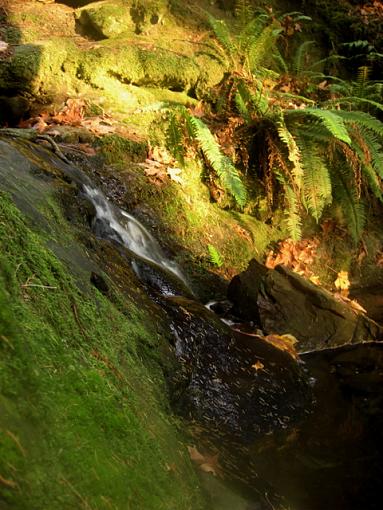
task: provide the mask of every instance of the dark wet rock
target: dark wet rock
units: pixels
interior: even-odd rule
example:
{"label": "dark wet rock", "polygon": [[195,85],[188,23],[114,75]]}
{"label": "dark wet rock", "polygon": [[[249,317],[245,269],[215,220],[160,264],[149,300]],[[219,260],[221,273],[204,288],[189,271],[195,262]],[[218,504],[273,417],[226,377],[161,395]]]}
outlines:
{"label": "dark wet rock", "polygon": [[368,316],[381,325],[383,325],[383,287],[381,284],[380,286],[366,287],[356,289],[352,289],[350,294],[352,299],[356,299],[361,306],[366,310]]}
{"label": "dark wet rock", "polygon": [[380,492],[383,469],[381,461],[383,450],[383,344],[372,342],[341,347],[308,353],[302,356],[308,375],[312,378],[315,403],[314,411],[283,443],[272,438],[267,444],[266,437],[261,448],[247,451],[252,458],[253,470],[266,479],[284,495],[294,510],[322,510],[327,507],[342,510],[378,510],[381,506]]}
{"label": "dark wet rock", "polygon": [[274,270],[267,268],[253,259],[250,263],[248,269],[235,277],[230,284],[228,291],[228,297],[234,304],[234,313],[245,320],[251,320],[258,324],[266,334],[292,334],[298,339],[298,351],[322,349],[327,347],[381,339],[383,335],[383,329],[376,323],[344,302],[338,300],[331,294],[308,281],[283,266],[277,266]]}
{"label": "dark wet rock", "polygon": [[23,97],[19,96],[14,96],[10,97],[4,96],[0,96],[0,125],[13,127],[17,125],[23,119],[27,118],[30,111],[29,104],[28,100]]}
{"label": "dark wet rock", "polygon": [[174,336],[175,351],[187,374],[182,392],[177,396],[177,406],[183,413],[197,421],[221,439],[226,437],[244,444],[250,444],[260,436],[278,430],[283,431],[289,429],[306,417],[310,411],[311,399],[311,388],[300,364],[286,353],[277,349],[259,337],[234,332],[219,320],[214,314],[198,303],[182,298],[170,298],[162,302],[171,320]]}
{"label": "dark wet rock", "polygon": [[141,282],[162,295],[167,296],[182,296],[190,298],[194,298],[191,291],[183,281],[178,278],[175,274],[146,260],[138,258],[137,256],[132,256],[132,267]]}
{"label": "dark wet rock", "polygon": [[108,284],[106,282],[105,278],[99,274],[93,271],[91,273],[90,280],[93,285],[101,292],[106,295],[107,293],[108,295],[109,288]]}

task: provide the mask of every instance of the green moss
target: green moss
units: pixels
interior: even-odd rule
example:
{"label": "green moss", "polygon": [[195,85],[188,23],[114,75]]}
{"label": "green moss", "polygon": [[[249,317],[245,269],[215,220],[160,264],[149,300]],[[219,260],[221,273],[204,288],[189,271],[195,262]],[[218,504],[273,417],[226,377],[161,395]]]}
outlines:
{"label": "green moss", "polygon": [[117,42],[113,40],[113,45],[106,42],[99,47],[89,50],[84,54],[79,67],[79,77],[85,80],[94,86],[103,88],[105,78],[116,77],[120,82],[133,84],[139,86],[154,86],[161,87],[176,91],[186,91],[192,93],[201,79],[201,70],[192,58],[174,53],[170,51],[158,48],[151,50],[132,44],[131,40]]}
{"label": "green moss", "polygon": [[116,37],[124,33],[134,33],[136,28],[129,11],[129,6],[124,2],[113,1],[104,3],[93,3],[77,10],[76,15],[78,21],[83,28],[83,31],[94,34],[98,38],[111,38]]}
{"label": "green moss", "polygon": [[127,159],[134,161],[141,161],[145,160],[147,156],[148,146],[146,142],[140,142],[124,138],[116,134],[113,134],[102,137],[97,144],[101,147],[101,151],[107,162],[107,163],[112,164],[120,163]]}
{"label": "green moss", "polygon": [[7,196],[0,194],[0,474],[7,483],[0,484],[0,507],[5,508],[37,510],[47,507],[51,510],[67,508],[120,509],[197,509],[203,507],[192,469],[167,410],[165,387],[157,356],[142,362],[143,354],[162,342],[151,318],[124,296],[110,300],[93,288],[82,294],[63,264],[47,249],[39,236],[30,230]]}
{"label": "green moss", "polygon": [[[64,39],[52,39],[48,41],[35,44],[28,44],[16,46],[14,54],[6,62],[2,64],[0,71],[0,89],[24,91],[43,94],[52,91],[60,90],[69,85],[71,76],[66,76],[64,70],[64,62],[68,59],[76,60],[75,56],[76,50],[73,43]],[[76,66],[67,66],[67,71],[71,69],[74,72]]]}

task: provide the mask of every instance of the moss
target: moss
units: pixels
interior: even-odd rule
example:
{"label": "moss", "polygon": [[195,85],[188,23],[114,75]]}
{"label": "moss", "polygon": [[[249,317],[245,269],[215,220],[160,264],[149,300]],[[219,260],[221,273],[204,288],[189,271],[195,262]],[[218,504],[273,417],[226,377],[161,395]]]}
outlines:
{"label": "moss", "polygon": [[135,33],[136,27],[131,17],[128,5],[124,2],[113,1],[104,3],[92,3],[76,11],[76,17],[85,34],[92,35],[97,39],[106,38],[113,38],[125,33]]}
{"label": "moss", "polygon": [[71,76],[66,77],[63,68],[65,60],[70,57],[73,59],[76,52],[74,44],[70,41],[52,38],[50,41],[43,42],[36,44],[27,44],[17,46],[13,55],[1,66],[0,75],[0,89],[5,90],[16,90],[25,92],[40,93],[46,93],[64,88],[69,85]]}
{"label": "moss", "polygon": [[109,164],[120,163],[126,159],[133,161],[141,161],[145,160],[147,156],[148,146],[145,140],[141,142],[127,139],[115,134],[102,137],[99,141],[98,144],[104,157]]}
{"label": "moss", "polygon": [[197,509],[203,507],[192,469],[167,410],[166,393],[162,372],[155,357],[142,362],[143,352],[150,352],[162,342],[151,318],[124,296],[111,300],[93,288],[82,294],[65,267],[46,247],[39,236],[32,232],[6,195],[0,194],[0,389],[0,473],[3,480],[0,486],[0,507],[35,510],[43,508],[55,509],[84,507],[102,509]]}
{"label": "moss", "polygon": [[114,77],[124,83],[129,83],[139,86],[154,86],[166,88],[175,91],[186,91],[192,94],[201,79],[201,71],[199,67],[191,58],[158,48],[151,50],[133,44],[129,40],[121,41],[110,44],[106,42],[99,47],[89,50],[83,57],[79,67],[79,77],[97,87],[103,88],[104,78]]}

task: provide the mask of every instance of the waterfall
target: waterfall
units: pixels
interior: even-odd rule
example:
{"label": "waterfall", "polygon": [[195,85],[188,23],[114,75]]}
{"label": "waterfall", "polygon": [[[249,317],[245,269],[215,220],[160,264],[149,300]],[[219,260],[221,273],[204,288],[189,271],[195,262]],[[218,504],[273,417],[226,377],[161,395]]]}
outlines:
{"label": "waterfall", "polygon": [[169,260],[164,254],[158,242],[138,220],[128,213],[110,203],[100,190],[85,184],[83,186],[86,195],[95,207],[96,213],[96,218],[102,225],[104,231],[107,231],[107,237],[120,243],[142,259],[146,260],[172,273],[185,284],[188,285],[185,277],[176,262]]}

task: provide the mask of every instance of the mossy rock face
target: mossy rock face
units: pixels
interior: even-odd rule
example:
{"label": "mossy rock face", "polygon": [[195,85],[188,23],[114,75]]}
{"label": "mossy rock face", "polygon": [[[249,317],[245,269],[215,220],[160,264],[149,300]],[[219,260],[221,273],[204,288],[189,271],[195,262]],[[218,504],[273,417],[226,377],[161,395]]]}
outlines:
{"label": "mossy rock face", "polygon": [[[60,182],[61,161],[56,173],[52,167],[53,155],[25,143],[11,145],[0,140],[0,474],[0,509],[6,509],[55,510],[78,508],[81,501],[92,509],[199,510],[203,509],[203,499],[182,439],[168,411],[167,391],[163,371],[170,357],[165,332],[158,308],[150,302],[139,288],[132,272],[111,244],[102,244],[89,235],[85,245],[78,240],[82,225],[67,222],[68,209],[80,203],[73,184]],[[59,198],[64,191],[65,210],[61,207]]]}
{"label": "mossy rock face", "polygon": [[84,35],[90,36],[96,39],[100,39],[117,37],[124,33],[135,33],[135,26],[126,3],[120,2],[114,2],[104,3],[96,2],[76,11],[76,17],[78,22]]}
{"label": "mossy rock face", "polygon": [[35,94],[48,92],[50,90],[56,90],[60,87],[64,87],[68,81],[63,69],[64,63],[70,55],[75,60],[76,49],[73,43],[64,39],[52,39],[52,40],[34,44],[28,44],[16,46],[14,53],[7,61],[3,62],[0,68],[0,90],[6,91],[11,90],[24,92],[26,91]]}
{"label": "mossy rock face", "polygon": [[167,9],[167,1],[160,0],[156,1],[130,1],[119,0],[107,2],[97,2],[89,4],[77,11],[76,16],[85,33],[97,39],[118,37],[122,34],[134,33],[140,34],[151,26],[159,23]]}
{"label": "mossy rock face", "polygon": [[192,58],[158,48],[151,50],[134,45],[128,40],[124,41],[120,40],[118,46],[115,41],[113,45],[104,44],[103,46],[89,50],[83,56],[79,68],[78,76],[94,86],[102,88],[106,78],[117,78],[120,82],[141,86],[153,86],[165,88],[175,91],[185,91],[193,95],[204,79],[201,70]]}

